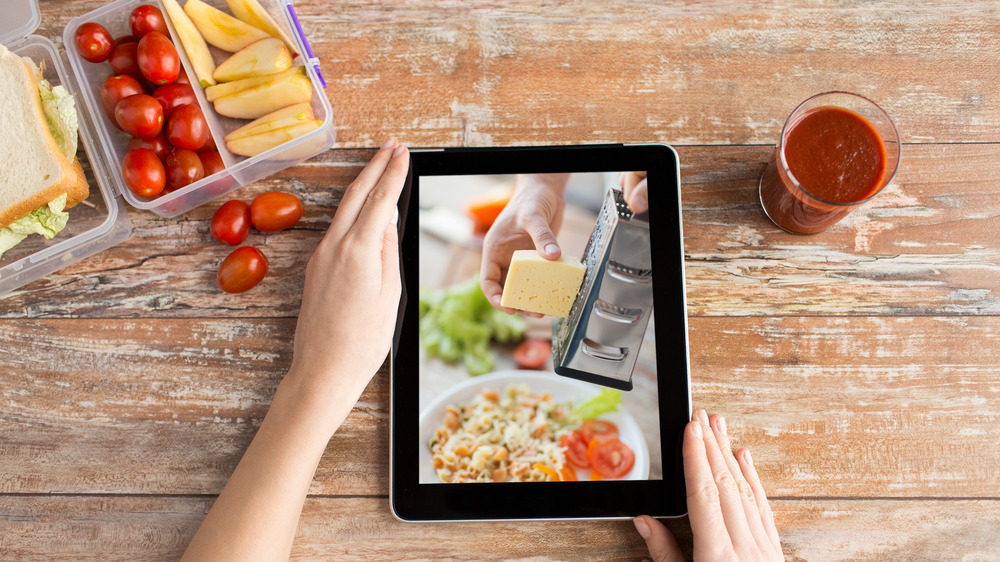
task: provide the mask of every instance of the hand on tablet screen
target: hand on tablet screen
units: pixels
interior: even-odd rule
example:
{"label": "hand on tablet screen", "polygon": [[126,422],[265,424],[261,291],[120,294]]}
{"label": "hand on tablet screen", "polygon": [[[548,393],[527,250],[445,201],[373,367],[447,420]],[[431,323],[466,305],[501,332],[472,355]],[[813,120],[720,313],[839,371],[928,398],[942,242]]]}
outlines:
{"label": "hand on tablet screen", "polygon": [[[749,453],[746,449],[732,453],[724,419],[717,414],[709,418],[704,410],[698,409],[685,429],[683,451],[688,513],[692,534],[695,560],[783,560],[782,550],[770,507]],[[660,522],[646,515],[634,519],[635,527],[646,542],[652,560],[659,562],[685,559],[676,540]]]}
{"label": "hand on tablet screen", "polygon": [[502,287],[514,250],[535,249],[545,258],[554,260],[560,258],[561,250],[555,236],[560,227],[565,206],[564,193],[569,174],[518,174],[512,198],[487,233],[483,242],[483,252],[480,274],[480,285],[489,302],[496,308],[508,313],[520,312],[524,315],[540,318],[541,314],[501,307]]}

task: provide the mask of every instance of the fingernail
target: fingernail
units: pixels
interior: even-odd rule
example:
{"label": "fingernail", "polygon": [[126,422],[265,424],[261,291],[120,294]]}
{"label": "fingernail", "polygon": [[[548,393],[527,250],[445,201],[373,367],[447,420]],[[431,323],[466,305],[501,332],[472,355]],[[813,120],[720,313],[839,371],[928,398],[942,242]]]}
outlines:
{"label": "fingernail", "polygon": [[398,157],[404,153],[406,149],[405,146],[401,145],[396,148],[396,149],[393,153],[392,157],[394,158]]}
{"label": "fingernail", "polygon": [[384,143],[381,148],[382,150],[387,149],[393,146],[396,142],[395,138],[389,137]]}
{"label": "fingernail", "polygon": [[753,461],[749,450],[745,448],[744,453],[745,461],[748,465],[753,466]]}
{"label": "fingernail", "polygon": [[544,248],[545,253],[550,255],[558,253],[561,250],[557,244],[549,243]]}
{"label": "fingernail", "polygon": [[727,435],[727,430],[726,423],[724,417],[720,416],[717,421],[717,425],[719,430],[723,435]]}
{"label": "fingernail", "polygon": [[709,426],[710,425],[708,416],[705,410],[704,411],[703,409],[698,411],[698,415],[699,419],[705,426]]}
{"label": "fingernail", "polygon": [[639,518],[634,518],[633,522],[637,531],[640,535],[644,539],[648,538],[652,534],[648,525],[643,519]]}
{"label": "fingernail", "polygon": [[696,438],[703,439],[702,423],[696,421],[691,422],[692,427],[692,431]]}

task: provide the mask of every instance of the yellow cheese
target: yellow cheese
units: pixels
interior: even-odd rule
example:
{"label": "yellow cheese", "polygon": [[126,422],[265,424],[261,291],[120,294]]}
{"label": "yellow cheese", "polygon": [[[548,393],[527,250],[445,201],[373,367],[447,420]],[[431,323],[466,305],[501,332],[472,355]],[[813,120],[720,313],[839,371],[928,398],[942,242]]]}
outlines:
{"label": "yellow cheese", "polygon": [[585,274],[585,266],[577,259],[563,255],[557,260],[547,260],[534,250],[520,250],[514,252],[509,267],[501,301],[502,306],[538,313],[563,317],[568,315]]}

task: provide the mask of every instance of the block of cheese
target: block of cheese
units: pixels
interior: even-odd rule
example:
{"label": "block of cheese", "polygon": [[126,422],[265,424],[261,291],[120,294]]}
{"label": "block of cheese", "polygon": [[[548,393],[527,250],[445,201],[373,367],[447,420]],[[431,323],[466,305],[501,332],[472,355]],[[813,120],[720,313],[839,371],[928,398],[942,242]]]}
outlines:
{"label": "block of cheese", "polygon": [[563,255],[557,260],[547,260],[534,250],[518,250],[513,253],[506,279],[501,301],[501,306],[550,315],[564,317],[568,315],[579,289],[585,273],[585,266],[577,259]]}

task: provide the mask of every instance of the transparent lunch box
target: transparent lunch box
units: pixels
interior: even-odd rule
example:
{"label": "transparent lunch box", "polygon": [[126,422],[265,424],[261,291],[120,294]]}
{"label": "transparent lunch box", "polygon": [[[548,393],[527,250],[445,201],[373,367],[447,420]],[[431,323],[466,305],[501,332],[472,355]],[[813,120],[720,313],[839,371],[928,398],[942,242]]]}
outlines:
{"label": "transparent lunch box", "polygon": [[[311,104],[315,119],[323,123],[318,129],[253,157],[235,155],[227,150],[222,137],[250,121],[219,116],[206,98],[168,17],[167,21],[184,70],[189,78],[226,168],[218,173],[156,198],[148,199],[136,196],[123,184],[121,165],[130,137],[112,124],[104,113],[100,93],[102,83],[113,74],[108,63],[88,63],[76,52],[73,37],[78,27],[87,22],[96,22],[107,28],[113,37],[131,34],[127,20],[133,8],[145,4],[156,6],[166,16],[161,0],[117,0],[69,21],[63,33],[63,53],[47,38],[31,34],[41,22],[37,0],[4,1],[5,16],[0,23],[0,42],[16,55],[29,57],[43,68],[44,76],[53,86],[62,85],[75,97],[80,126],[80,157],[91,189],[88,199],[69,210],[69,221],[64,230],[50,241],[34,233],[0,258],[0,295],[22,286],[126,240],[132,231],[126,204],[167,217],[178,215],[329,149],[335,141],[332,109],[326,94],[318,63],[295,18],[291,0],[259,0],[262,6],[295,42],[300,55],[295,58],[295,64],[304,66],[313,88]],[[208,4],[230,13],[224,0],[203,0]],[[230,55],[210,46],[216,64]]]}

